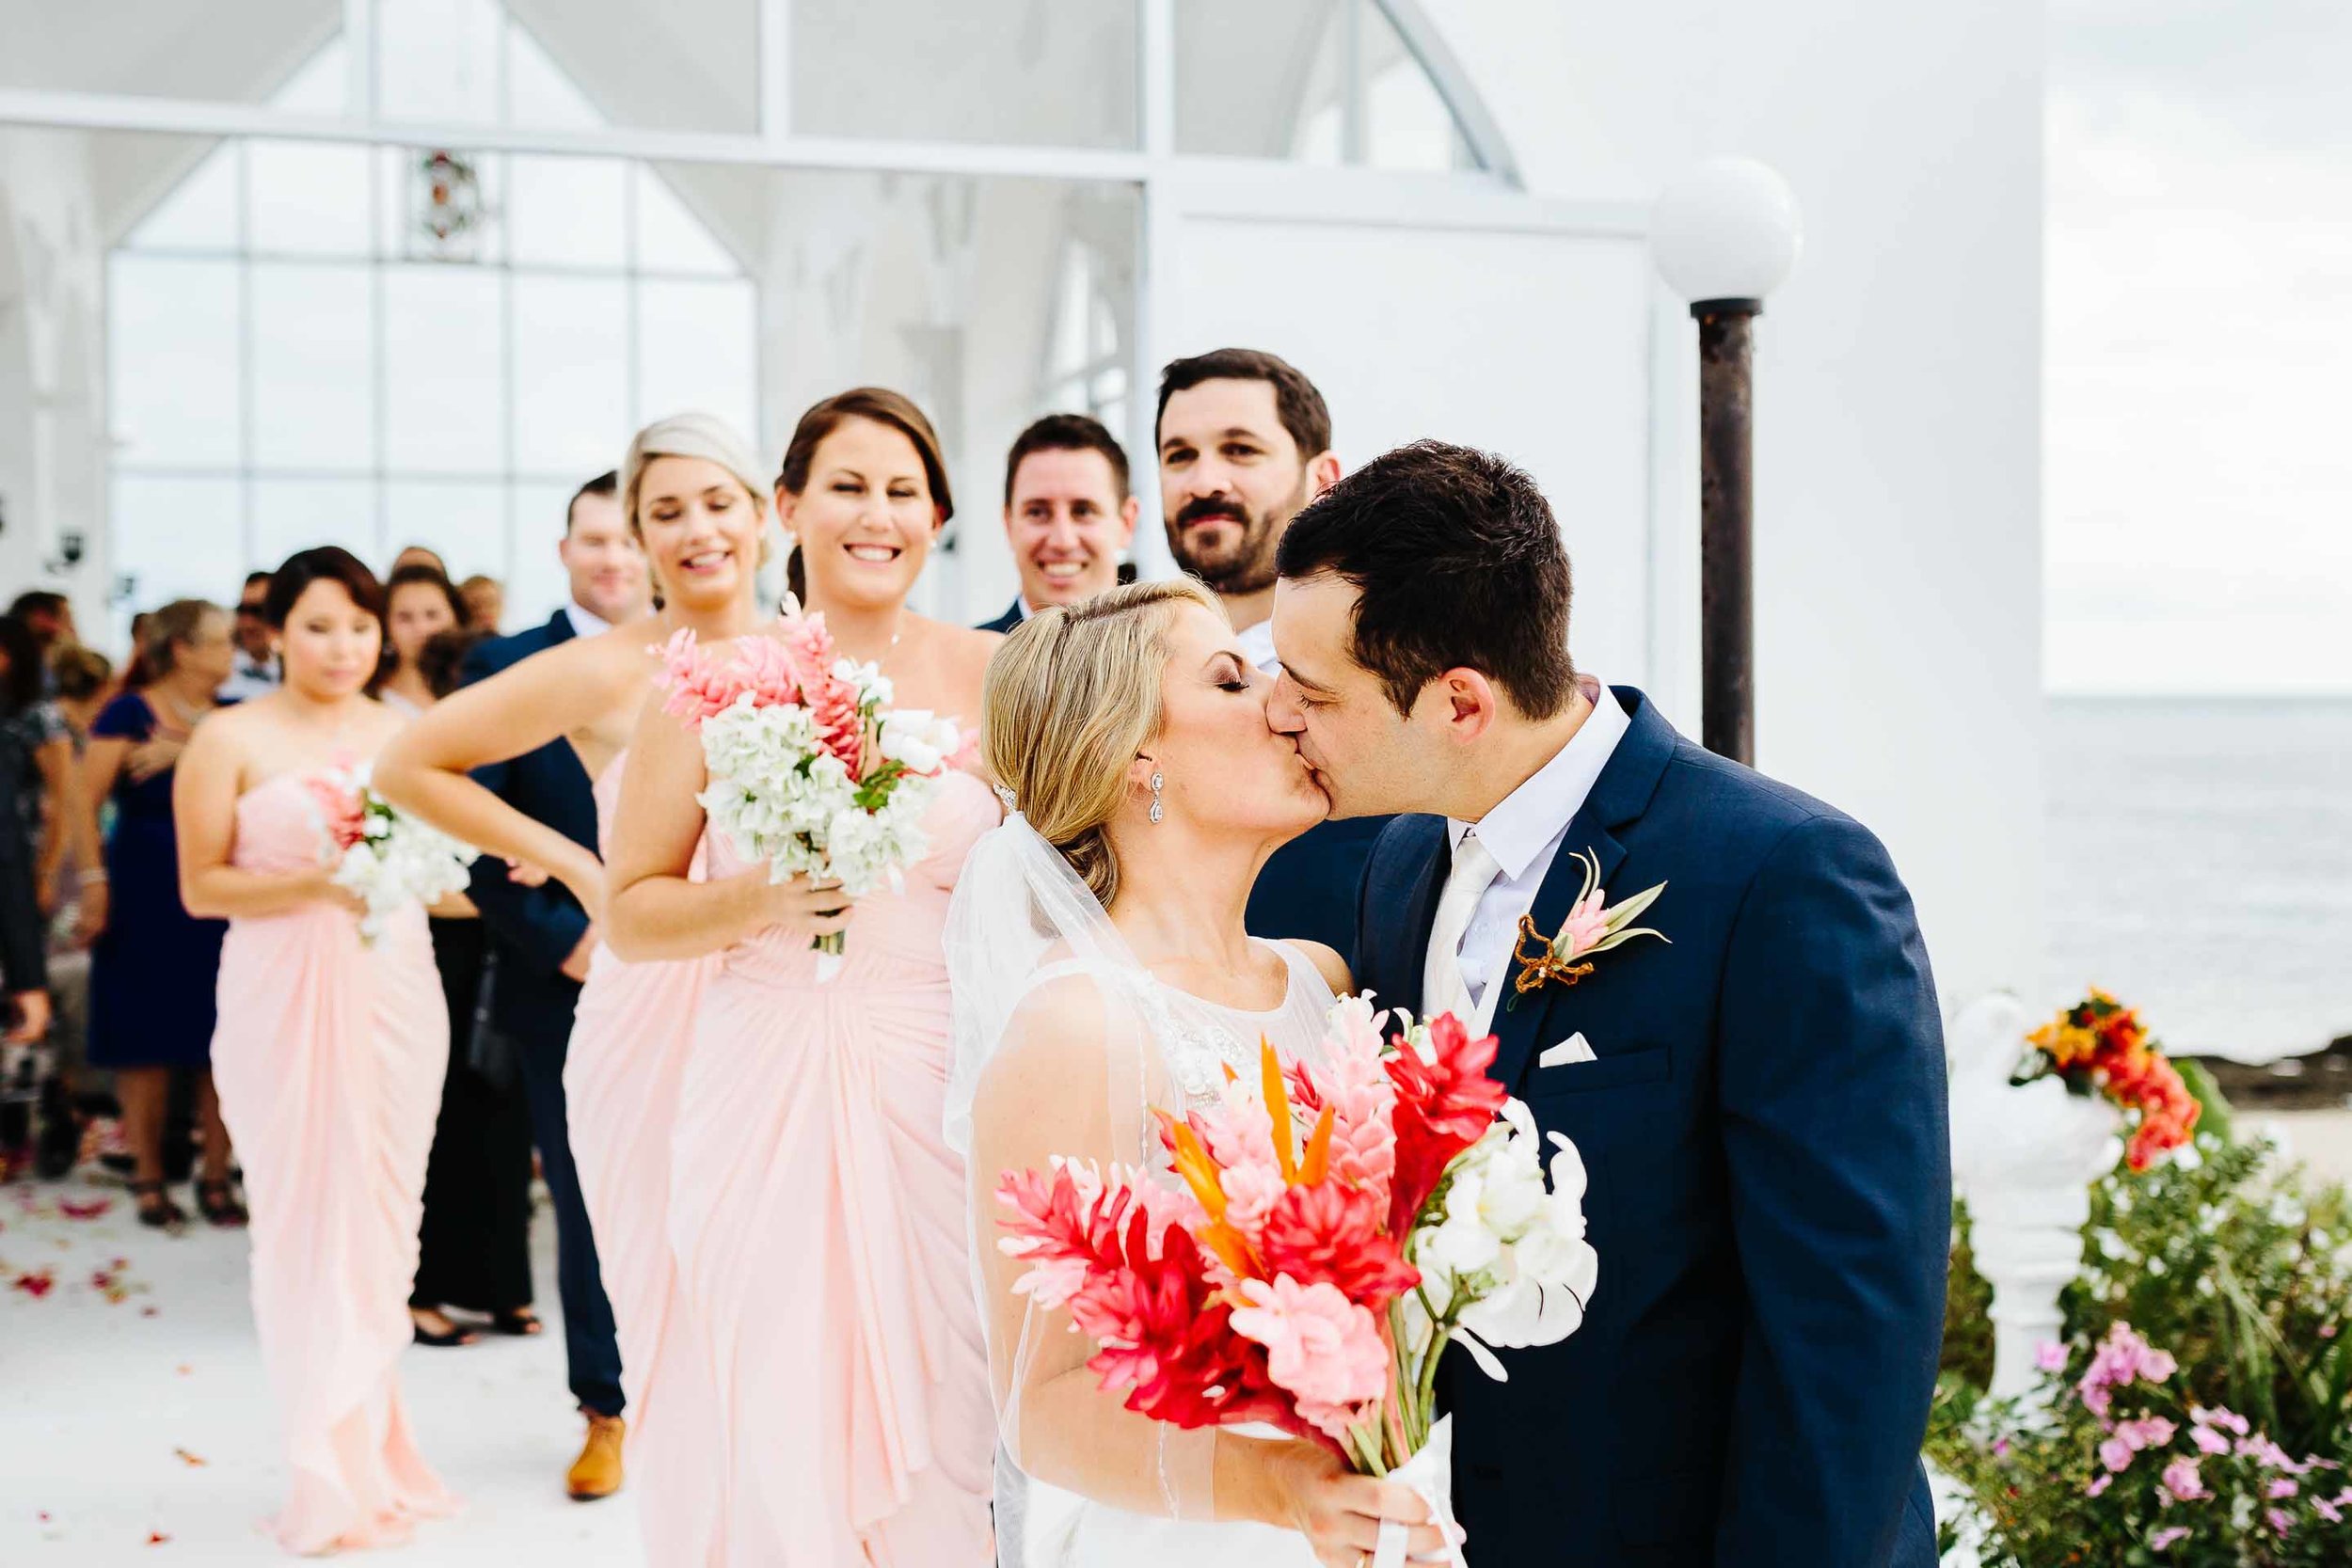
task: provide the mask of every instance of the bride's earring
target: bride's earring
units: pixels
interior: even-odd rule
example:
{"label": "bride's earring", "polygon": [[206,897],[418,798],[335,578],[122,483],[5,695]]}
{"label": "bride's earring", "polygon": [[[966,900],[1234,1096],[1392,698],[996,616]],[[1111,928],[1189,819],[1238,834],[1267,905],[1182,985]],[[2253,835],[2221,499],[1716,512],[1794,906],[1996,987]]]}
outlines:
{"label": "bride's earring", "polygon": [[1162,772],[1155,770],[1150,781],[1152,799],[1148,813],[1148,821],[1157,826],[1164,818],[1162,794],[1164,776]]}

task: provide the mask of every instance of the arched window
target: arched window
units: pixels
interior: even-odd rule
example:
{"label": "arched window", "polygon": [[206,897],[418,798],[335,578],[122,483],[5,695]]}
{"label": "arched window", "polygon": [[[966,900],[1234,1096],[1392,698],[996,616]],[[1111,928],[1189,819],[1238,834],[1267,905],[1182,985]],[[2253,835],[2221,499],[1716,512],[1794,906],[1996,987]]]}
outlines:
{"label": "arched window", "polygon": [[[756,433],[757,299],[736,254],[662,167],[634,160],[235,137],[213,144],[119,243],[108,261],[114,553],[139,605],[190,593],[219,596],[243,569],[266,568],[305,545],[340,542],[379,568],[407,543],[436,548],[458,576],[483,571],[506,580],[512,615],[543,612],[563,597],[555,551],[568,498],[583,480],[616,465],[635,426],[685,407],[706,407]],[[448,0],[427,8],[493,31],[497,118],[534,125],[598,126],[598,116],[531,37],[489,0]],[[336,112],[351,66],[340,39],[315,54],[271,101],[289,112]],[[442,38],[406,39],[419,8],[384,6],[375,24],[379,84],[401,79],[405,46],[440,52]]]}

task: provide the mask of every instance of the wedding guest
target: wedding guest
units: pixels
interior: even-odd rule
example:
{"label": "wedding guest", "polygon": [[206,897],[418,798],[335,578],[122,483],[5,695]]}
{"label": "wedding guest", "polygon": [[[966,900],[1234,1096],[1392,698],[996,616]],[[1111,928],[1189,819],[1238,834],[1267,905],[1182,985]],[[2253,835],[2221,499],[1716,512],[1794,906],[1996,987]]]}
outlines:
{"label": "wedding guest", "polygon": [[1017,436],[1008,456],[1004,520],[1020,579],[1020,593],[1009,608],[980,629],[1005,634],[1041,608],[1072,604],[1115,585],[1120,580],[1120,558],[1133,542],[1140,502],[1131,494],[1129,464],[1123,450],[1100,421],[1081,414],[1052,414],[1036,420]]}
{"label": "wedding guest", "polygon": [[112,661],[95,650],[76,644],[56,647],[49,657],[56,711],[66,727],[77,756],[85,752],[92,724],[119,689]]}
{"label": "wedding guest", "polygon": [[[707,842],[708,881],[691,879],[707,822],[696,797],[707,783],[699,741],[667,712],[649,705],[630,747],[609,872],[612,946],[628,962],[717,956],[683,1071],[673,1144],[671,1227],[684,1299],[718,1370],[724,1537],[703,1561],[977,1568],[990,1561],[993,1437],[984,1348],[969,1281],[961,1164],[942,1136],[949,1013],[941,930],[963,852],[999,817],[995,798],[973,774],[950,770],[924,819],[930,853],[903,879],[848,908],[838,889],[799,877],[779,885],[719,834]],[[952,508],[939,441],[924,415],[900,394],[865,388],[820,402],[798,422],[776,488],[780,522],[800,542],[810,611],[822,614],[843,657],[878,663],[902,704],[977,724],[982,673],[997,638],[915,615],[906,601]],[[839,972],[825,979],[810,940],[829,931],[847,936]],[[735,542],[707,570],[748,572],[747,545]]]}
{"label": "wedding guest", "polygon": [[[1286,360],[1260,349],[1228,348],[1172,362],[1163,372],[1158,393],[1157,441],[1163,512],[1170,549],[1178,562],[1210,588],[1225,610],[1245,650],[1261,673],[1279,673],[1271,627],[1277,549],[1293,517],[1341,476],[1327,404],[1313,383]],[[1327,821],[1279,849],[1254,885],[1248,911],[1248,929],[1263,939],[1311,939],[1352,958],[1356,933],[1357,901],[1365,863],[1388,817]]]}
{"label": "wedding guest", "polygon": [[259,571],[247,575],[234,612],[235,657],[230,674],[218,694],[223,703],[246,701],[275,691],[279,680],[274,637],[265,616],[265,604],[271,574]]}
{"label": "wedding guest", "polygon": [[51,590],[28,590],[17,595],[7,614],[22,623],[33,636],[43,664],[43,695],[53,694],[55,689],[45,665],[49,657],[57,647],[76,644],[79,641],[71,601],[65,594]]}
{"label": "wedding guest", "polygon": [[450,576],[445,561],[438,553],[424,546],[413,544],[403,548],[393,560],[389,572],[395,574],[406,568],[426,567],[446,578]]}
{"label": "wedding guest", "polygon": [[[86,883],[103,879],[104,873],[92,814],[84,807],[72,737],[51,698],[55,678],[42,644],[25,622],[0,616],[0,727],[8,731],[7,756],[0,761],[14,773],[7,784],[17,795],[11,816],[31,840],[36,917],[43,926],[63,905],[68,860]],[[71,635],[70,609],[59,625]]]}
{"label": "wedding guest", "polygon": [[436,568],[420,564],[396,567],[386,581],[387,610],[386,652],[373,690],[378,701],[410,718],[424,711],[436,701],[429,679],[418,661],[426,643],[437,635],[467,626],[469,611],[459,591]]}
{"label": "wedding guest", "polygon": [[39,781],[50,759],[66,751],[66,743],[41,719],[40,647],[29,629],[14,617],[0,617],[0,987],[5,987],[7,1016],[0,1019],[8,1043],[38,1042],[47,1037],[52,1021],[45,920],[40,907],[36,846],[41,813]]}
{"label": "wedding guest", "polygon": [[486,575],[477,574],[465,579],[459,586],[469,610],[469,622],[483,628],[490,635],[499,635],[503,617],[503,589],[499,580]]}
{"label": "wedding guest", "polygon": [[[548,870],[593,911],[604,902],[603,861],[562,824],[533,820],[466,774],[551,741],[592,778],[598,847],[612,843],[625,752],[658,671],[646,651],[682,629],[707,642],[735,639],[754,630],[765,503],[745,442],[717,419],[691,413],[655,422],[634,437],[625,467],[620,509],[661,593],[662,610],[596,636],[573,638],[489,675],[416,727],[386,759],[385,785],[422,816],[492,851]],[[679,1299],[668,1231],[672,1134],[681,1072],[703,990],[719,965],[718,957],[625,964],[598,941],[580,990],[561,1083],[571,1147],[619,1335],[623,1399],[628,1413],[626,1455],[649,1556],[655,1562],[714,1563],[721,1536],[719,1406],[710,1356]],[[583,497],[575,539],[604,524],[601,494]],[[617,1433],[620,1421],[592,1415],[595,1432]],[[593,1496],[594,1474],[578,1473],[576,1495]],[[590,562],[584,548],[566,555],[576,567]]]}
{"label": "wedding guest", "polygon": [[401,1542],[418,1519],[448,1513],[452,1499],[417,1449],[399,1387],[396,1364],[414,1329],[403,1306],[416,1269],[421,1197],[450,1038],[423,909],[396,910],[373,942],[361,941],[357,897],[335,882],[326,822],[339,770],[370,760],[405,721],[365,695],[382,650],[384,594],[375,578],[344,549],[327,546],[297,552],[273,575],[264,610],[283,653],[284,688],[199,724],[181,759],[174,787],[183,900],[198,918],[227,918],[212,1060],[222,1109],[246,1169],[252,1217],[251,1294],[262,1354],[283,1427],[291,1492],[272,1528],[287,1551],[308,1554]]}
{"label": "wedding guest", "polygon": [[176,765],[198,726],[207,721],[233,656],[230,617],[213,603],[190,598],[167,605],[149,618],[139,661],[152,675],[144,689],[117,696],[98,718],[84,763],[84,797],[90,810],[110,800],[115,809],[104,879],[83,890],[82,923],[93,933],[87,1053],[92,1065],[113,1070],[124,1137],[135,1163],[131,1186],[141,1225],[174,1227],[186,1218],[166,1190],[165,1122],[175,1071],[194,1076],[196,1119],[201,1129],[202,1169],[195,1190],[198,1209],[215,1226],[244,1225],[247,1216],[233,1189],[230,1145],[209,1069],[224,922],[193,917],[183,903],[172,800]]}
{"label": "wedding guest", "polygon": [[[567,1053],[578,1002],[599,940],[580,897],[562,879],[519,880],[487,860],[477,863],[470,892],[491,940],[488,1024],[513,1042],[556,1224],[558,1280],[570,1391],[588,1425],[583,1447],[566,1474],[566,1492],[580,1501],[610,1496],[624,1482],[624,1365],[573,1145],[565,1088]],[[520,816],[579,847],[596,842],[596,806],[580,754],[561,734],[525,748],[502,725],[477,726],[470,702],[413,732],[387,756],[380,783],[406,804],[494,853],[501,852],[497,822],[444,814],[433,775],[446,767],[478,784]],[[569,599],[545,626],[480,644],[464,668],[466,685],[481,684],[549,650],[640,619],[649,608],[646,563],[621,514],[617,475],[608,472],[587,482],[570,499],[558,552],[568,580]],[[547,869],[563,864],[543,848],[521,859]]]}

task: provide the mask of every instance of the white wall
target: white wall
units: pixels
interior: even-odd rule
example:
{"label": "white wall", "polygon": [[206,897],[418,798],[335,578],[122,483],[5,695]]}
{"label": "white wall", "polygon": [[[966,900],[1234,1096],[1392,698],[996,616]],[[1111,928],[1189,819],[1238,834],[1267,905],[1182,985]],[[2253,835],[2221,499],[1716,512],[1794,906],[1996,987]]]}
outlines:
{"label": "white wall", "polygon": [[[1562,198],[1645,199],[1692,160],[1727,151],[1761,157],[1789,178],[1805,211],[1806,255],[1758,326],[1756,470],[1759,759],[1764,768],[1844,807],[1881,833],[1915,891],[1947,1003],[2034,979],[2042,943],[2040,424],[2042,7],[2034,0],[1980,0],[1965,7],[1865,7],[1836,0],[1778,0],[1769,7],[1675,0],[1636,7],[1498,0],[1424,0],[1512,144],[1531,189]],[[1688,382],[1663,432],[1677,455],[1664,518],[1688,542],[1696,531]],[[1696,733],[1695,617],[1686,620],[1681,678],[1661,694],[1671,719]],[[1696,603],[1695,544],[1673,550],[1661,615]],[[1686,320],[1678,363],[1696,356]]]}

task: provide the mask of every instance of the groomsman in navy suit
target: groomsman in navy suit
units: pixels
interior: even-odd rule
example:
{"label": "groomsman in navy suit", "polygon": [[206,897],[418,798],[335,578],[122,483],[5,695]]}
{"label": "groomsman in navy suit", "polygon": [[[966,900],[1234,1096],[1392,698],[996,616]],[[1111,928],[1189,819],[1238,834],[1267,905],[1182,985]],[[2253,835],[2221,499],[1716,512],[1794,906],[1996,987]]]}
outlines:
{"label": "groomsman in navy suit", "polygon": [[[574,1009],[597,938],[583,909],[557,880],[528,887],[511,879],[505,863],[485,856],[475,866],[470,891],[490,936],[489,1022],[514,1044],[557,1223],[559,1288],[571,1390],[589,1424],[585,1446],[567,1476],[567,1491],[581,1501],[610,1495],[621,1485],[622,1398],[620,1354],[569,1144],[562,1077]],[[650,602],[647,565],[622,515],[615,474],[608,472],[583,485],[571,501],[560,552],[569,581],[570,599],[546,625],[477,645],[463,667],[467,683],[485,679],[547,648],[644,614]],[[587,847],[597,844],[596,815],[589,780],[570,742],[560,740],[520,757],[477,770],[473,777],[517,809]]]}
{"label": "groomsman in navy suit", "polygon": [[1033,422],[1015,439],[1007,461],[1004,520],[1020,580],[1019,595],[1004,612],[978,628],[1007,634],[1041,609],[1075,603],[1133,578],[1133,569],[1120,562],[1133,541],[1139,507],[1131,490],[1129,464],[1124,451],[1102,422],[1083,414],[1050,414]]}
{"label": "groomsman in navy suit", "polygon": [[[1471,1562],[1585,1568],[1934,1568],[1932,1503],[1919,1459],[1944,1325],[1950,1192],[1942,1018],[1912,902],[1884,847],[1849,816],[1685,740],[1644,692],[1578,669],[1570,657],[1570,565],[1552,510],[1528,476],[1497,457],[1423,441],[1374,459],[1306,509],[1283,541],[1276,617],[1282,668],[1268,722],[1295,737],[1341,812],[1397,812],[1366,872],[1355,980],[1389,1006],[1456,1016],[1500,1041],[1489,1073],[1526,1104],[1541,1130],[1571,1138],[1590,1173],[1585,1210],[1599,1273],[1578,1332],[1556,1345],[1502,1351],[1508,1382],[1492,1381],[1457,1348],[1440,1365],[1439,1398],[1454,1418],[1454,1495]],[[1660,888],[1637,923],[1661,934],[1553,964],[1549,942],[1592,879],[1611,906]]]}
{"label": "groomsman in navy suit", "polygon": [[[1299,371],[1271,352],[1227,348],[1172,362],[1163,372],[1158,393],[1156,439],[1165,527],[1175,561],[1216,594],[1251,661],[1269,678],[1278,673],[1272,622],[1279,546],[1294,516],[1341,478],[1327,407],[1317,388]],[[1263,939],[1311,939],[1350,957],[1356,946],[1356,896],[1364,866],[1387,817],[1327,820],[1276,852],[1256,883],[1247,914],[1248,931]]]}

